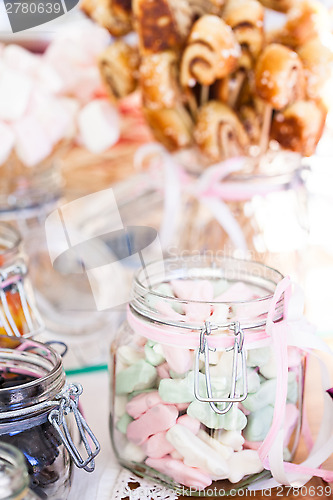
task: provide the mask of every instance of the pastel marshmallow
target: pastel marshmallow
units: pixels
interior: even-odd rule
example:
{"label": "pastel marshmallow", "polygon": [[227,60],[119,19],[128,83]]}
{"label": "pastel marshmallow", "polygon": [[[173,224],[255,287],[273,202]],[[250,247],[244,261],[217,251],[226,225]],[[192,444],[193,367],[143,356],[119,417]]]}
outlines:
{"label": "pastel marshmallow", "polygon": [[6,124],[2,122],[0,122],[0,135],[1,139],[0,144],[0,166],[6,162],[6,161],[9,157],[14,146],[15,141],[15,137],[13,132],[11,128]]}
{"label": "pastel marshmallow", "polygon": [[157,376],[156,368],[151,365],[143,360],[141,360],[136,363],[118,373],[116,379],[116,394],[119,395],[124,394],[128,394],[135,391],[153,388],[154,384],[156,380]]}
{"label": "pastel marshmallow", "polygon": [[219,295],[215,297],[214,301],[229,302],[245,301],[253,299],[254,294],[253,289],[244,283],[242,282],[238,282],[233,284]]}
{"label": "pastel marshmallow", "polygon": [[243,432],[243,434],[246,440],[252,442],[260,442],[264,440],[272,424],[274,412],[274,408],[270,405],[253,412],[247,417],[247,425]]}
{"label": "pastel marshmallow", "polygon": [[264,468],[260,459],[257,451],[253,450],[243,450],[232,455],[228,463],[230,471],[228,478],[231,483],[237,483],[243,479],[246,475],[255,474],[261,472]]}
{"label": "pastel marshmallow", "polygon": [[26,166],[31,167],[35,166],[49,156],[53,150],[53,146],[52,142],[36,117],[32,115],[28,115],[15,122],[13,126],[16,138],[15,148],[17,156]]}
{"label": "pastel marshmallow", "polygon": [[10,44],[5,46],[1,55],[2,61],[12,69],[16,70],[22,74],[34,75],[38,69],[42,61],[42,57],[31,52],[16,44]]}
{"label": "pastel marshmallow", "polygon": [[31,78],[21,73],[5,67],[3,71],[1,71],[0,78],[0,94],[1,98],[0,115],[0,120],[10,121],[14,121],[22,118],[27,109],[30,97],[33,87],[33,82]]}
{"label": "pastel marshmallow", "polygon": [[269,405],[273,405],[275,401],[276,389],[276,379],[271,379],[266,381],[261,384],[259,390],[255,393],[249,394],[246,399],[241,404],[247,409],[252,412],[257,411]]}
{"label": "pastel marshmallow", "polygon": [[160,432],[166,431],[176,424],[176,421],[178,417],[178,411],[176,407],[171,405],[158,404],[160,405],[155,406],[150,409],[140,417],[129,424],[127,428],[127,435],[128,439],[138,445],[142,444],[151,436]]}
{"label": "pastel marshmallow", "polygon": [[218,451],[219,456],[226,460],[228,460],[233,452],[232,448],[224,445],[216,439],[215,438],[208,435],[204,430],[200,430],[198,434],[198,437],[207,444],[213,448],[217,453]]}
{"label": "pastel marshmallow", "polygon": [[144,350],[145,352],[145,356],[147,361],[154,366],[157,366],[161,364],[165,361],[165,358],[163,354],[163,350],[162,346],[151,341],[148,341],[145,346]]}
{"label": "pastel marshmallow", "polygon": [[113,410],[116,417],[119,418],[125,413],[126,413],[126,408],[127,402],[128,400],[126,396],[115,396],[114,403],[114,408]]}
{"label": "pastel marshmallow", "polygon": [[260,367],[266,365],[269,361],[271,357],[272,352],[270,347],[264,347],[260,348],[250,349],[248,350],[247,361],[247,365],[250,367]]}
{"label": "pastel marshmallow", "polygon": [[245,440],[240,431],[224,431],[221,433],[219,433],[218,440],[220,442],[225,445],[225,446],[230,447],[236,452],[241,451]]}
{"label": "pastel marshmallow", "polygon": [[134,420],[126,413],[119,419],[118,420],[116,426],[119,431],[124,434],[126,434],[128,425]]}
{"label": "pastel marshmallow", "polygon": [[184,348],[175,347],[166,345],[163,345],[163,353],[166,360],[171,370],[172,370],[179,374],[183,374],[189,371],[193,367],[194,359],[193,352],[188,349]]}
{"label": "pastel marshmallow", "polygon": [[194,418],[198,419],[203,424],[207,427],[213,429],[234,430],[239,431],[245,428],[247,423],[247,418],[234,404],[232,407],[226,414],[221,415],[212,410],[209,403],[204,403],[194,400],[189,406],[187,410],[187,414]]}
{"label": "pastel marshmallow", "polygon": [[100,99],[91,102],[84,107],[80,112],[78,116],[78,126],[83,145],[90,151],[95,154],[103,153],[116,143],[117,143],[120,137],[120,126],[118,113],[115,107],[107,100]]}
{"label": "pastel marshmallow", "polygon": [[228,477],[229,469],[226,460],[221,457],[213,448],[196,436],[187,428],[181,425],[174,425],[166,434],[166,438],[173,446],[184,458],[184,464],[190,466],[198,468],[205,471],[215,479],[223,479]]}
{"label": "pastel marshmallow", "polygon": [[166,432],[160,432],[148,438],[149,439],[143,443],[142,448],[146,455],[151,458],[162,458],[166,455],[170,454],[174,451],[174,447],[171,444],[166,438]]}
{"label": "pastel marshmallow", "polygon": [[[180,379],[161,379],[159,386],[159,393],[163,401],[174,403],[188,403],[192,402],[195,398],[194,393],[194,372],[189,372],[184,378]],[[205,389],[205,381],[204,376],[201,372],[199,375],[199,382],[200,388]]]}
{"label": "pastel marshmallow", "polygon": [[161,379],[168,378],[170,378],[169,367],[167,363],[160,364],[157,368],[158,377]]}
{"label": "pastel marshmallow", "polygon": [[137,462],[139,463],[144,461],[147,455],[145,453],[142,448],[130,442],[127,442],[124,448],[122,448],[121,452],[121,456],[122,458],[131,462]]}
{"label": "pastel marshmallow", "polygon": [[129,366],[134,364],[143,359],[144,357],[144,353],[137,348],[134,347],[130,345],[123,345],[118,348],[117,353],[117,361],[119,360],[118,359],[124,364]]}
{"label": "pastel marshmallow", "polygon": [[297,374],[293,371],[289,371],[288,374],[288,390],[287,399],[288,403],[296,404],[298,400],[299,394],[299,388],[297,380]]}
{"label": "pastel marshmallow", "polygon": [[194,435],[198,434],[198,433],[200,429],[200,422],[196,419],[193,418],[186,414],[184,415],[183,415],[177,419],[177,424],[182,425],[188,428]]}
{"label": "pastel marshmallow", "polygon": [[143,393],[136,396],[129,401],[126,406],[126,410],[129,415],[136,419],[146,412],[149,409],[159,404],[163,403],[162,399],[157,391],[155,391],[148,393]]}
{"label": "pastel marshmallow", "polygon": [[171,458],[155,459],[147,458],[146,463],[148,466],[157,470],[161,473],[172,478],[176,482],[188,487],[192,487],[201,490],[211,485],[212,481],[209,475],[202,470],[185,465],[182,461]]}

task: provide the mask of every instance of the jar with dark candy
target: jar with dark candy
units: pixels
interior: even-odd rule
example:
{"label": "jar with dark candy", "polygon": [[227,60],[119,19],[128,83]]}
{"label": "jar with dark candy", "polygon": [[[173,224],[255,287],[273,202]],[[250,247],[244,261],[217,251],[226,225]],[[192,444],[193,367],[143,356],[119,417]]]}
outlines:
{"label": "jar with dark candy", "polygon": [[[69,493],[73,463],[89,472],[94,471],[94,459],[100,449],[97,441],[78,409],[79,397],[82,391],[81,386],[67,383],[60,355],[51,347],[29,339],[0,336],[0,443],[5,442],[18,447],[25,456],[30,478],[30,487],[41,499],[66,500]],[[76,446],[80,442],[85,450],[85,459]],[[77,425],[79,438],[74,443],[72,437]]]}

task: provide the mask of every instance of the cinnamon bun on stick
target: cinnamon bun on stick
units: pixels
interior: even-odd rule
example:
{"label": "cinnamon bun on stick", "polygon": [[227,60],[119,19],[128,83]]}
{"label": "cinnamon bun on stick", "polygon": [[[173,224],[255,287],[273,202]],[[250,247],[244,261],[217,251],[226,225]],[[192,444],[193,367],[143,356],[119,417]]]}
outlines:
{"label": "cinnamon bun on stick", "polygon": [[259,97],[274,109],[281,110],[292,102],[301,99],[304,95],[304,79],[302,62],[296,52],[280,44],[270,44],[263,50],[258,59],[255,70],[255,88],[257,96]]}
{"label": "cinnamon bun on stick", "polygon": [[146,108],[152,109],[175,108],[176,104],[181,102],[181,95],[180,86],[178,80],[178,73],[177,69],[178,59],[175,52],[171,51],[165,51],[160,53],[148,55],[143,58],[140,67],[140,84],[142,92],[143,104]]}
{"label": "cinnamon bun on stick", "polygon": [[136,89],[138,81],[139,61],[139,55],[137,47],[131,46],[120,39],[115,41],[103,51],[98,60],[99,69],[107,91],[112,98],[117,99],[123,98],[131,93]]}
{"label": "cinnamon bun on stick", "polygon": [[192,12],[187,0],[133,0],[133,5],[134,21],[139,38],[140,50],[143,55],[170,50],[179,51],[184,45],[190,30],[192,22]]}
{"label": "cinnamon bun on stick", "polygon": [[244,154],[249,142],[248,137],[236,113],[226,105],[217,101],[209,101],[209,103],[202,107],[199,111],[194,132],[194,136],[196,143],[201,151],[209,160],[214,162],[223,160],[230,157]]}
{"label": "cinnamon bun on stick", "polygon": [[228,25],[230,25],[241,48],[242,54],[237,66],[248,69],[252,68],[257,58],[263,47],[264,37],[263,27],[264,13],[264,7],[256,0],[229,0],[223,12],[223,18]]}
{"label": "cinnamon bun on stick", "polygon": [[173,151],[183,148],[189,147],[192,143],[193,125],[192,119],[186,110],[182,105],[178,105],[176,108],[170,109],[152,109],[144,108],[144,114],[147,121],[151,128],[153,134],[157,141],[163,144],[168,150]]}
{"label": "cinnamon bun on stick", "polygon": [[326,115],[325,111],[313,101],[298,101],[293,103],[284,110],[275,114],[273,120],[271,130],[271,138],[279,142],[282,147],[299,153],[305,156],[310,156],[314,154],[317,145],[321,137],[325,123]]}
{"label": "cinnamon bun on stick", "polygon": [[125,35],[133,30],[132,17],[131,0],[82,0],[80,4],[80,8],[86,15],[109,31],[111,35],[117,37]]}
{"label": "cinnamon bun on stick", "polygon": [[236,69],[238,57],[240,56],[240,47],[231,29],[223,20],[216,16],[210,15],[204,15],[193,26],[185,49],[182,57],[180,78],[182,86],[192,88],[198,83],[202,85],[212,85],[216,80],[224,77]]}

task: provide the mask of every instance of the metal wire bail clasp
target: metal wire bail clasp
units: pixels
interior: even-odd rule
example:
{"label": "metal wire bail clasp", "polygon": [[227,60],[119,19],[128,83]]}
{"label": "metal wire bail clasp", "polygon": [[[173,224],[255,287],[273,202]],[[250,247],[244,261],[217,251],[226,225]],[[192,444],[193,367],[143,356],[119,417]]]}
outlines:
{"label": "metal wire bail clasp", "polygon": [[[200,345],[196,352],[195,361],[194,392],[196,399],[202,402],[208,402],[213,410],[220,415],[226,414],[231,408],[233,404],[244,401],[248,394],[246,359],[246,354],[244,348],[244,332],[241,330],[239,322],[232,324],[230,328],[234,331],[234,345],[228,351],[233,350],[234,354],[233,357],[230,392],[228,397],[220,397],[214,398],[213,396],[210,373],[209,366],[209,350],[211,350],[208,345],[207,338],[211,333],[212,328],[209,322],[206,322],[204,327],[201,332],[200,339]],[[205,370],[205,378],[207,393],[207,397],[202,397],[199,392],[200,355],[204,354]],[[237,394],[236,387],[237,381],[242,378],[242,394]],[[218,408],[215,403],[225,404],[223,408]],[[241,373],[238,367],[239,361],[239,357],[241,357]]]}
{"label": "metal wire bail clasp", "polygon": [[[63,443],[73,460],[76,466],[83,469],[88,472],[93,472],[95,468],[95,464],[94,459],[100,451],[100,445],[98,441],[82,415],[78,408],[79,397],[82,393],[82,386],[79,384],[70,384],[67,390],[61,396],[59,407],[52,410],[48,417],[50,423],[54,426],[61,438]],[[80,439],[84,446],[87,453],[87,459],[83,458],[74,443],[71,436],[66,420],[65,416],[71,413],[73,413],[79,431]],[[94,446],[93,451],[87,438],[89,437]]]}
{"label": "metal wire bail clasp", "polygon": [[27,273],[26,265],[22,262],[8,267],[0,271],[0,327],[2,326],[8,336],[25,337],[29,337],[37,334],[44,328],[44,324],[34,303],[30,300],[23,283],[24,277]]}

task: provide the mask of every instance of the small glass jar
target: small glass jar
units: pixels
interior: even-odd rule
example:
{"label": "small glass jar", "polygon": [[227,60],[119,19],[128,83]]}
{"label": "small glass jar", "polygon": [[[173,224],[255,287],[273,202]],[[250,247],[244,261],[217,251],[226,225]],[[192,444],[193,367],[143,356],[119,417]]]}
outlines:
{"label": "small glass jar", "polygon": [[210,169],[220,168],[221,180],[215,175],[215,181],[204,180],[210,168],[190,175],[192,187],[183,189],[181,215],[176,238],[168,253],[172,257],[183,251],[196,253],[217,252],[262,262],[279,270],[286,275],[291,275],[300,279],[304,272],[303,266],[304,262],[303,256],[308,242],[309,231],[308,210],[308,196],[306,184],[307,169],[302,163],[301,157],[295,153],[272,151],[262,158],[258,166],[258,160],[250,157],[229,160],[218,167],[214,166]]}
{"label": "small glass jar", "polygon": [[0,443],[0,500],[39,500],[39,497],[29,489],[29,477],[23,454],[16,448],[6,443]]}
{"label": "small glass jar", "polygon": [[23,164],[15,154],[12,154],[4,164],[0,165],[0,218],[8,220],[15,219],[15,217],[31,217],[34,212],[40,212],[43,206],[52,203],[60,197],[62,190],[62,181],[59,162],[58,160],[68,147],[67,143],[64,142],[59,144],[51,154],[37,165],[30,167]]}
{"label": "small glass jar", "polygon": [[28,270],[22,250],[21,245],[21,238],[18,232],[10,226],[0,222],[0,331],[0,335],[5,334],[11,336],[30,336],[35,335],[41,331],[43,327],[43,323],[35,306],[33,293],[27,276]]}
{"label": "small glass jar", "polygon": [[[137,273],[133,286],[133,299],[129,306],[127,318],[111,347],[111,386],[110,430],[113,447],[121,465],[141,476],[159,481],[185,495],[211,496],[215,488],[228,492],[246,488],[252,481],[270,476],[270,471],[264,469],[258,450],[272,426],[277,386],[277,369],[271,337],[267,334],[266,321],[284,322],[285,308],[284,294],[275,297],[276,288],[283,278],[279,272],[262,264],[225,257],[205,255],[175,259],[152,263]],[[284,460],[290,461],[294,455],[299,439],[302,415],[305,364],[304,357],[298,348],[288,346],[288,363],[286,367],[288,389],[284,435]]]}
{"label": "small glass jar", "polygon": [[[73,463],[89,472],[94,471],[94,458],[99,451],[99,444],[78,409],[79,397],[83,388],[75,384],[67,384],[61,358],[59,354],[49,346],[28,339],[0,336],[0,442],[5,442],[15,446],[24,454],[30,478],[30,488],[43,499],[65,500],[69,493]],[[81,443],[86,452],[87,458],[83,458],[72,438],[74,431],[78,434],[77,444]]]}

